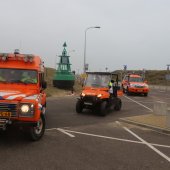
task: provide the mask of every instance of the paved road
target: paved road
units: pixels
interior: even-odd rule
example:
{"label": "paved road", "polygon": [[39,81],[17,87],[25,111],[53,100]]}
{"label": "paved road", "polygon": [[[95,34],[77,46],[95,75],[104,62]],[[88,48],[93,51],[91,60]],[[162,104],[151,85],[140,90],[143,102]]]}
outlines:
{"label": "paved road", "polygon": [[151,169],[155,170],[159,169],[170,170],[170,136],[165,134],[159,133],[155,131],[119,122],[119,118],[136,115],[151,113],[151,110],[155,101],[164,101],[170,103],[170,94],[166,92],[158,90],[152,90],[148,97],[138,96],[126,96],[122,97],[123,107],[120,112],[111,112],[105,117],[101,117],[95,114],[88,112],[81,114],[77,114],[75,111],[76,96],[70,96],[54,98],[48,98],[47,121],[47,129],[44,137],[38,142],[30,142],[20,133],[15,131],[9,132],[0,136],[0,169],[48,169],[71,170],[119,170],[123,169],[130,170],[134,169],[143,170]]}

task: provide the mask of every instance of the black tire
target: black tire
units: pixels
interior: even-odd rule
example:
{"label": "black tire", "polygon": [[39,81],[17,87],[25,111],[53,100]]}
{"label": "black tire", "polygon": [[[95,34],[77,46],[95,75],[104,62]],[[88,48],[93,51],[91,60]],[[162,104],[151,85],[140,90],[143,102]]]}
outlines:
{"label": "black tire", "polygon": [[122,106],[121,98],[120,100],[118,97],[116,104],[114,108],[115,111],[120,111]]}
{"label": "black tire", "polygon": [[78,113],[82,113],[83,108],[83,104],[82,104],[81,100],[78,100],[76,104],[76,112]]}
{"label": "black tire", "polygon": [[131,94],[128,89],[127,87],[126,93],[129,97]]}
{"label": "black tire", "polygon": [[105,101],[103,101],[100,106],[100,114],[101,116],[105,116],[107,113],[107,106],[106,108],[107,102]]}
{"label": "black tire", "polygon": [[45,119],[45,117],[42,113],[40,117],[40,118],[37,124],[37,126],[34,126],[33,128],[33,126],[29,128],[29,134],[30,138],[32,141],[36,141],[40,139],[42,139],[40,138],[44,135],[45,129],[45,122],[46,124]]}

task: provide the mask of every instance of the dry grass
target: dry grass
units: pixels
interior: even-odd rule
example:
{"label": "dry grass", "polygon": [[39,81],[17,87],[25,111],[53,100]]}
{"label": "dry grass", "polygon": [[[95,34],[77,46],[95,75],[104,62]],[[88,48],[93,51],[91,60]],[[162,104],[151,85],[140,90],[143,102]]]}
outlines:
{"label": "dry grass", "polygon": [[[46,68],[46,71],[45,78],[47,82],[47,89],[45,90],[48,97],[51,96],[63,96],[67,95],[72,94],[70,90],[58,89],[60,88],[53,87],[53,78],[55,71],[55,69],[51,68]],[[76,81],[75,82],[74,89],[74,93],[80,93],[80,92],[82,89],[81,85]]]}

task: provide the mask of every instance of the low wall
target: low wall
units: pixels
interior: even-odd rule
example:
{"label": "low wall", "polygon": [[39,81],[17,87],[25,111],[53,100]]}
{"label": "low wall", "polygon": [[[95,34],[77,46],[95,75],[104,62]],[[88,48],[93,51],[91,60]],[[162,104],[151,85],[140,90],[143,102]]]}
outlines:
{"label": "low wall", "polygon": [[158,85],[150,85],[148,86],[152,89],[164,90],[165,91],[170,91],[170,86],[166,86]]}

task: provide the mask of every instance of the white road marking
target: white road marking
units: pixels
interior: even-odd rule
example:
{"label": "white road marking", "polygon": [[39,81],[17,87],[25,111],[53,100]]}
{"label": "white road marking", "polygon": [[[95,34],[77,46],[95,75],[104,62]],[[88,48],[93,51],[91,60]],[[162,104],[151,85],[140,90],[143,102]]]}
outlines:
{"label": "white road marking", "polygon": [[75,136],[67,132],[63,129],[59,128],[57,128],[57,130],[71,137],[75,137]]}
{"label": "white road marking", "polygon": [[59,128],[49,128],[51,129],[45,129],[48,130],[46,131],[57,130],[69,136],[70,137],[75,137],[75,136],[67,132],[66,131],[66,130]]}
{"label": "white road marking", "polygon": [[[100,135],[93,134],[81,132],[69,130],[64,130],[71,133],[74,133],[83,135],[96,137],[108,139],[121,141],[133,143],[141,144],[145,144],[145,143],[138,141],[131,140],[119,138],[111,137]],[[170,148],[170,146],[166,145],[162,145],[153,143],[148,143],[155,146],[157,146],[166,148]]]}
{"label": "white road marking", "polygon": [[[57,130],[61,132],[61,129],[63,134],[63,130],[65,134],[66,132],[68,136],[68,134],[71,135],[73,138],[73,136],[75,137],[74,135],[70,134],[71,133],[81,134],[82,135],[91,136],[95,137],[108,139],[122,141],[127,142],[140,144],[144,144],[143,142],[131,140],[119,138],[111,137],[100,135],[93,134],[81,132],[64,129],[58,128],[51,128],[49,129],[45,129],[48,130],[46,131]],[[170,148],[170,146],[168,145],[164,145],[152,143],[149,143],[149,144],[160,147],[166,148]],[[117,120],[116,123],[119,123],[120,124]],[[71,132],[69,133],[67,132]]]}
{"label": "white road marking", "polygon": [[165,91],[158,91],[161,93],[165,93]]}
{"label": "white road marking", "polygon": [[[169,162],[170,162],[170,158],[156,148],[146,141],[133,132],[131,130],[124,126],[122,126],[123,128],[124,129],[138,139],[143,143],[146,145],[158,154]],[[116,121],[120,124],[121,126],[120,122]]]}
{"label": "white road marking", "polygon": [[170,148],[170,146],[166,145],[155,144],[153,143],[149,143],[149,144],[160,147],[169,148]]}
{"label": "white road marking", "polygon": [[154,111],[150,108],[132,99],[124,95],[124,97],[132,101],[145,108],[152,112]]}
{"label": "white road marking", "polygon": [[45,129],[46,131],[57,130],[57,128],[48,128],[50,129]]}
{"label": "white road marking", "polygon": [[129,142],[134,143],[138,143],[142,144],[142,142],[138,141],[136,141],[125,139],[118,138],[105,136],[101,135],[92,134],[88,133],[81,132],[69,130],[64,130],[67,132],[79,134],[83,135],[96,137],[101,138],[109,139],[121,141]]}

